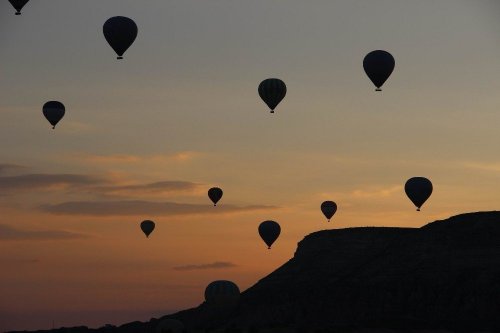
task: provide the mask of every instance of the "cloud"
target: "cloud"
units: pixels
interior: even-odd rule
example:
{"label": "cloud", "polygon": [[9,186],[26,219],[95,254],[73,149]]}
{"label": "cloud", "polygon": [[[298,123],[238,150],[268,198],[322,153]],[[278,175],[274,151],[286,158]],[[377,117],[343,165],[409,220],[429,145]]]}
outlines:
{"label": "cloud", "polygon": [[237,265],[233,263],[229,262],[212,262],[214,263],[204,264],[194,264],[179,266],[173,267],[174,270],[181,271],[203,270],[214,269],[221,269],[237,267]]}
{"label": "cloud", "polygon": [[25,167],[20,165],[4,163],[5,164],[0,164],[0,174],[5,172],[12,171],[20,170],[25,169]]}
{"label": "cloud", "polygon": [[352,191],[351,196],[351,197],[356,198],[383,198],[388,197],[394,194],[394,193],[401,192],[402,190],[402,186],[400,185],[395,185],[390,187],[371,190],[356,190]]}
{"label": "cloud", "polygon": [[256,205],[245,206],[223,205],[216,208],[209,204],[193,204],[169,202],[158,202],[135,200],[125,200],[121,201],[72,201],[55,204],[40,205],[39,209],[44,212],[60,215],[77,215],[100,216],[126,216],[130,215],[134,216],[143,215],[171,216],[205,214],[223,214],[252,211],[276,209],[276,206]]}
{"label": "cloud", "polygon": [[4,176],[0,177],[0,191],[8,191],[23,190],[55,188],[63,187],[62,188],[74,186],[91,185],[102,183],[103,180],[92,176],[72,174],[23,174],[25,175],[11,176]]}
{"label": "cloud", "polygon": [[[112,177],[105,178],[79,174],[24,174],[13,176],[0,176],[0,193],[37,189],[38,190],[65,190],[69,189],[87,194],[91,193],[109,195],[127,195],[147,193],[155,194],[162,193],[195,192],[203,185],[192,182],[184,181],[161,181],[143,184],[131,183],[125,184]],[[0,165],[0,173],[2,166],[10,169],[10,165]]]}
{"label": "cloud", "polygon": [[500,172],[500,163],[476,163],[466,162],[468,163],[464,163],[464,167],[466,168],[484,171],[499,172]]}
{"label": "cloud", "polygon": [[35,231],[31,230],[25,230],[17,229],[7,225],[0,224],[0,241],[16,241],[39,240],[69,240],[74,239],[87,238],[88,235],[81,234],[67,231],[59,230],[39,230]]}
{"label": "cloud", "polygon": [[390,197],[405,190],[402,185],[392,185],[394,186],[384,187],[380,186],[374,187],[369,187],[366,189],[357,189],[349,191],[326,192],[320,193],[317,196],[324,200],[329,200],[330,198],[334,198],[346,200],[367,199],[378,199]]}
{"label": "cloud", "polygon": [[143,184],[125,185],[105,186],[93,188],[98,192],[101,192],[107,194],[137,193],[149,193],[182,192],[191,192],[196,190],[202,185],[196,183],[184,181],[162,181],[158,182]]}
{"label": "cloud", "polygon": [[161,163],[180,162],[188,161],[193,159],[201,153],[189,151],[176,152],[178,153],[168,154],[144,155],[118,154],[104,155],[81,154],[71,155],[71,158],[87,163],[94,164],[96,163],[101,164],[121,164],[119,165],[137,163],[153,163],[157,164]]}

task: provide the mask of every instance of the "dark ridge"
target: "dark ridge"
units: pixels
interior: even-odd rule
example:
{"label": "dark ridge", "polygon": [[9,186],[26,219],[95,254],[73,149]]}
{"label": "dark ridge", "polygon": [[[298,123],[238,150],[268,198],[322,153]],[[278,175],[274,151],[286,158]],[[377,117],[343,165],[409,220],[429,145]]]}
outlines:
{"label": "dark ridge", "polygon": [[[500,212],[493,211],[463,214],[430,223],[420,228],[391,228],[369,227],[319,231],[306,236],[299,244],[293,258],[241,294],[239,306],[231,311],[217,312],[204,305],[163,317],[181,320],[189,331],[249,332],[275,332],[405,332],[421,330],[427,332],[500,332]],[[136,322],[115,328],[104,328],[87,331],[153,333],[158,320],[153,319],[147,323]],[[80,327],[63,331],[78,333],[84,332]]]}

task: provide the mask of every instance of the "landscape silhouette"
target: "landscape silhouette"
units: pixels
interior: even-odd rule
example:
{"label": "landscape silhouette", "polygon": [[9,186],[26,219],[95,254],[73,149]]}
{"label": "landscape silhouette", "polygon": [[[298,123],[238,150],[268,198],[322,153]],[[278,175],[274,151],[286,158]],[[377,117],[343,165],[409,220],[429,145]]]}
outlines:
{"label": "landscape silhouette", "polygon": [[230,281],[216,281],[208,285],[205,294],[206,302],[195,308],[143,322],[136,321],[118,326],[108,326],[97,329],[83,327],[63,328],[38,332],[118,332],[122,333],[144,332],[248,332],[409,332],[500,332],[500,318],[498,314],[500,295],[500,211],[463,214],[430,223],[420,228],[364,227],[318,231],[307,236],[300,242],[293,258],[240,294],[238,287]]}

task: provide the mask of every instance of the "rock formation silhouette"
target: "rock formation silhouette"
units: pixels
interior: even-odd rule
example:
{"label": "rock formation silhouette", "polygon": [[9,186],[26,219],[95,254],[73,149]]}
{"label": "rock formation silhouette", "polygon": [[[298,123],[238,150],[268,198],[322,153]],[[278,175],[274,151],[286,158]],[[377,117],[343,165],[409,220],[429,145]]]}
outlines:
{"label": "rock formation silhouette", "polygon": [[[203,304],[196,308],[179,312],[165,317],[177,319],[184,323],[188,331],[215,329],[230,331],[249,330],[255,332],[267,328],[287,328],[295,331],[370,332],[379,329],[403,331],[416,330],[450,330],[456,332],[470,332],[479,331],[500,332],[500,211],[463,214],[430,223],[420,228],[364,227],[319,231],[306,236],[299,244],[293,258],[273,272],[242,293],[239,305],[230,311],[219,313]],[[134,323],[115,328],[112,332],[153,332],[158,320],[154,319],[147,323]]]}

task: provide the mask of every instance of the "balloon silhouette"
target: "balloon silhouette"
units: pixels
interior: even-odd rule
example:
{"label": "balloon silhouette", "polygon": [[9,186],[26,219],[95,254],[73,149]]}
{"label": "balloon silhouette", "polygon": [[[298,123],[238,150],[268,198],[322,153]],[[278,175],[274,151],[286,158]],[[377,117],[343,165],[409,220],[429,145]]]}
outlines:
{"label": "balloon silhouette", "polygon": [[24,6],[26,5],[29,0],[9,0],[9,1],[16,11],[15,15],[21,15],[21,11]]}
{"label": "balloon silhouette", "polygon": [[109,19],[105,22],[103,27],[103,31],[105,38],[109,44],[118,55],[117,59],[123,59],[123,55],[128,48],[132,45],[136,38],[138,33],[138,29],[136,23],[132,19],[125,17],[121,16],[117,16]]}
{"label": "balloon silhouette", "polygon": [[419,212],[421,207],[431,195],[433,190],[433,186],[430,180],[426,178],[422,177],[415,177],[408,179],[405,185],[405,191],[407,195],[417,208]]}
{"label": "balloon silhouette", "polygon": [[62,119],[65,114],[65,107],[61,102],[55,101],[50,101],[45,103],[42,110],[45,117],[49,122],[52,126],[53,129],[55,129],[56,124]]}
{"label": "balloon silhouette", "polygon": [[373,83],[377,88],[376,91],[381,91],[381,87],[389,77],[393,71],[395,66],[395,61],[393,56],[389,52],[381,50],[377,50],[371,52],[366,55],[363,62],[363,66],[365,71],[367,75]]}
{"label": "balloon silhouette", "polygon": [[259,84],[258,91],[260,97],[267,105],[271,110],[270,112],[273,113],[278,104],[282,101],[286,94],[287,90],[285,83],[282,80],[274,78],[270,78],[263,81]]}
{"label": "balloon silhouette", "polygon": [[329,223],[330,221],[330,220],[336,212],[337,210],[337,206],[335,202],[331,201],[324,201],[321,205],[321,210],[325,216],[328,220]]}
{"label": "balloon silhouette", "polygon": [[217,187],[213,187],[208,190],[208,196],[215,206],[216,206],[217,202],[222,198],[223,194],[223,190]]}
{"label": "balloon silhouette", "polygon": [[260,236],[267,245],[269,250],[270,249],[271,249],[272,244],[276,241],[280,234],[281,230],[280,226],[277,222],[268,220],[263,222],[259,225],[258,230]]}
{"label": "balloon silhouette", "polygon": [[143,231],[147,238],[152,233],[155,228],[155,224],[153,221],[149,220],[144,220],[140,225],[141,230]]}
{"label": "balloon silhouette", "polygon": [[205,291],[205,299],[207,304],[221,306],[229,306],[236,305],[239,299],[240,295],[240,291],[238,287],[234,282],[225,280],[219,280],[211,282],[206,288]]}

